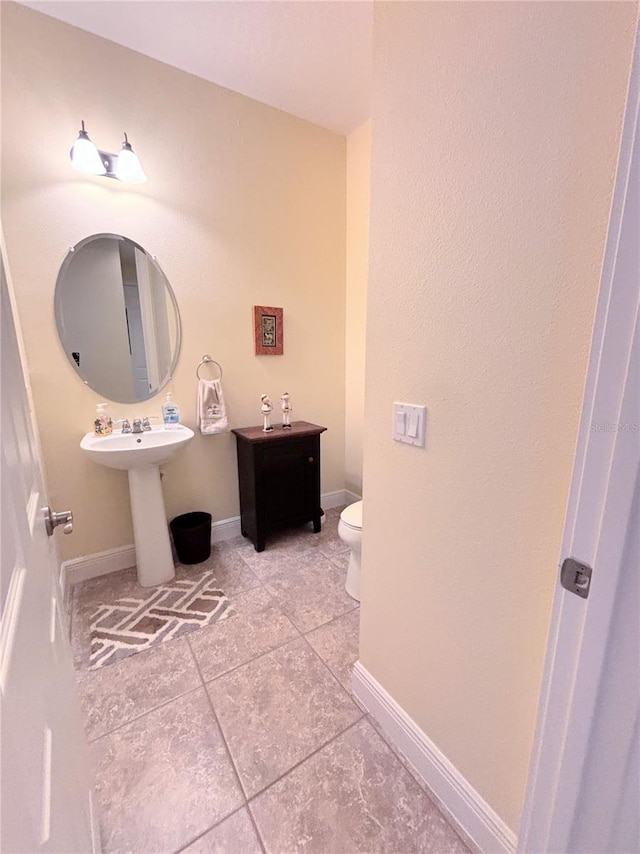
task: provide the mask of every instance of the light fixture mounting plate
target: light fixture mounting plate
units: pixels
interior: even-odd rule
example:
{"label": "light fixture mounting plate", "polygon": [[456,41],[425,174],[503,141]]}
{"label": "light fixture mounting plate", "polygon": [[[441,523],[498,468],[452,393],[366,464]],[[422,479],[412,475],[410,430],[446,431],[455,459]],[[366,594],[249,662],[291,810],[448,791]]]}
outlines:
{"label": "light fixture mounting plate", "polygon": [[100,177],[109,177],[119,181],[116,174],[118,159],[118,154],[108,152],[98,149],[99,156],[106,169],[106,173]]}

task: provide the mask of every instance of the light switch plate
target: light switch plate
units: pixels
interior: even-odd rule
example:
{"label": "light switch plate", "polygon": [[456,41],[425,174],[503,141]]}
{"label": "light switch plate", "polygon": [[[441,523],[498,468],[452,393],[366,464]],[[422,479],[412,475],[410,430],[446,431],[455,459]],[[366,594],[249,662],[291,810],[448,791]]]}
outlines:
{"label": "light switch plate", "polygon": [[394,402],[393,407],[393,417],[392,436],[394,440],[420,447],[425,447],[426,427],[426,406]]}

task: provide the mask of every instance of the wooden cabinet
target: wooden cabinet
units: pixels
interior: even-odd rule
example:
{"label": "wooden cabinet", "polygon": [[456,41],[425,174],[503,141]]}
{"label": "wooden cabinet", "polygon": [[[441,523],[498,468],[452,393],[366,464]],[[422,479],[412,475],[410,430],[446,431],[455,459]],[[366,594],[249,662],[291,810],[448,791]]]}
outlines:
{"label": "wooden cabinet", "polygon": [[264,551],[267,535],[280,528],[312,522],[315,533],[321,531],[320,476],[320,436],[327,428],[302,421],[292,422],[291,429],[276,427],[266,434],[260,426],[233,430],[236,435],[242,535],[251,539],[257,551]]}

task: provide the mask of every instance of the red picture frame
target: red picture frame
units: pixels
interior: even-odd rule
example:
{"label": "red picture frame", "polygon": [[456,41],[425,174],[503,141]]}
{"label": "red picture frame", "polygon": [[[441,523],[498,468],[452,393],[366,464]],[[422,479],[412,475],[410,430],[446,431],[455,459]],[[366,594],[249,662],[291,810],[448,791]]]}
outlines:
{"label": "red picture frame", "polygon": [[255,355],[283,355],[283,309],[279,307],[261,306],[253,306]]}

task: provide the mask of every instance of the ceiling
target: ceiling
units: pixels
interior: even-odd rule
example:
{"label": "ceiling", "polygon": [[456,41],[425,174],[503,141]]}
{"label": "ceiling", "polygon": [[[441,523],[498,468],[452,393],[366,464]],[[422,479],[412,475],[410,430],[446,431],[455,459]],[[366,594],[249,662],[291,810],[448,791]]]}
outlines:
{"label": "ceiling", "polygon": [[180,0],[31,0],[24,5],[153,58],[342,134],[347,134],[369,117],[370,102],[373,0]]}

